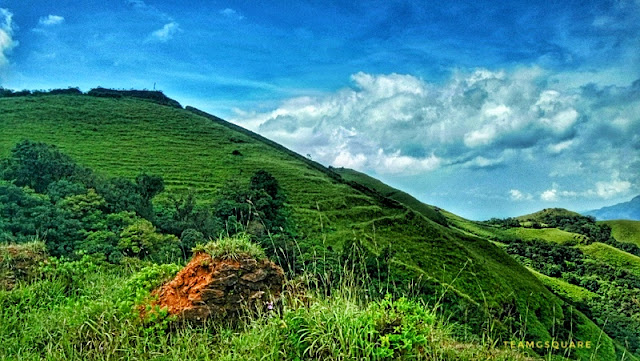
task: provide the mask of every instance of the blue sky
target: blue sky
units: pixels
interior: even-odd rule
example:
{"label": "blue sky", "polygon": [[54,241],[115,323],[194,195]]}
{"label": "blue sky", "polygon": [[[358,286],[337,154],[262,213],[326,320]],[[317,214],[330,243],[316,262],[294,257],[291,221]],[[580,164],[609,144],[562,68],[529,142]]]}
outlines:
{"label": "blue sky", "polygon": [[491,1],[350,1],[218,1],[176,2],[147,0],[77,1],[34,1],[0,0],[0,85],[12,89],[44,89],[77,86],[84,90],[99,87],[160,89],[183,104],[195,106],[256,131],[326,165],[347,166],[369,173],[428,202],[473,219],[512,216],[552,206],[586,210],[624,201],[640,193],[640,1],[512,1],[501,4]]}

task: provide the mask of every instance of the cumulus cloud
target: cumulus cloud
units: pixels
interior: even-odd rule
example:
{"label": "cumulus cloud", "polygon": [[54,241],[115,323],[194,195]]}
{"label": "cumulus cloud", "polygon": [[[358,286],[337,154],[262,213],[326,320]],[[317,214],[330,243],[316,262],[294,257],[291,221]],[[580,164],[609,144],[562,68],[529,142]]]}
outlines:
{"label": "cumulus cloud", "polygon": [[155,31],[150,34],[149,40],[159,42],[166,42],[173,38],[174,35],[181,30],[178,23],[172,21],[172,22],[165,24],[162,28]]}
{"label": "cumulus cloud", "polygon": [[542,193],[540,197],[541,200],[549,202],[554,202],[558,200],[558,196],[557,191],[556,189],[550,189],[543,192]]}
{"label": "cumulus cloud", "polygon": [[630,182],[618,179],[614,179],[608,182],[597,182],[596,184],[595,193],[600,197],[605,199],[609,199],[622,194],[626,193],[630,190],[631,186]]}
{"label": "cumulus cloud", "polygon": [[45,17],[41,17],[39,20],[39,25],[46,26],[51,26],[58,25],[64,22],[65,18],[61,16],[57,15],[51,15],[51,14]]}
{"label": "cumulus cloud", "polygon": [[18,43],[13,37],[14,24],[12,19],[13,15],[8,9],[0,8],[0,68],[1,68],[7,65],[9,61],[7,56],[10,52]]}
{"label": "cumulus cloud", "polygon": [[[615,171],[610,180],[606,181],[596,181],[593,187],[583,191],[561,190],[558,184],[554,183],[551,189],[543,191],[540,195],[540,199],[544,201],[554,202],[565,199],[588,198],[597,198],[605,200],[620,196],[627,195],[630,191],[632,187],[632,183],[626,180],[621,180],[618,173]],[[512,199],[515,199],[514,194],[512,190]]]}
{"label": "cumulus cloud", "polygon": [[[525,159],[532,164],[545,165],[551,174],[554,164],[580,163],[582,169],[592,170],[595,179],[616,170],[627,168],[625,162],[639,161],[640,140],[634,131],[640,128],[640,80],[627,87],[606,86],[588,83],[568,88],[549,80],[556,75],[537,67],[506,71],[476,70],[467,72],[457,71],[444,83],[430,83],[412,75],[356,73],[351,78],[353,86],[326,95],[300,97],[286,100],[277,109],[262,113],[239,112],[234,122],[251,128],[304,154],[312,154],[315,159],[330,165],[350,165],[364,171],[370,170],[398,174],[412,174],[431,171],[446,167],[460,167],[476,169],[516,166]],[[545,200],[557,199],[561,194],[550,190],[544,196]],[[620,151],[626,152],[628,158],[612,157]],[[562,168],[555,171],[559,178]]]}
{"label": "cumulus cloud", "polygon": [[532,200],[533,198],[532,194],[525,193],[517,189],[511,189],[509,192],[510,198],[511,200],[518,201]]}

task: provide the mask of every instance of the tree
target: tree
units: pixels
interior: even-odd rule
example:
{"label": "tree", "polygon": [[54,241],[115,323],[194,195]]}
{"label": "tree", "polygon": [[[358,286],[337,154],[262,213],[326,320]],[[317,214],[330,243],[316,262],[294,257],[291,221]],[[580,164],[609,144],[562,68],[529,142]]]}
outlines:
{"label": "tree", "polygon": [[59,180],[72,178],[79,168],[70,157],[60,152],[56,147],[41,143],[34,142],[27,140],[23,140],[12,149],[10,157],[4,161],[0,168],[0,173],[5,180],[13,180],[17,186],[27,186],[39,193],[43,193],[51,183]]}
{"label": "tree", "polygon": [[180,258],[181,253],[178,247],[179,241],[174,235],[164,235],[156,232],[156,228],[146,219],[138,219],[132,224],[128,226],[121,232],[118,244],[118,249],[126,255],[141,258],[150,258],[157,261],[163,261]]}
{"label": "tree", "polygon": [[136,184],[138,188],[138,192],[142,197],[145,201],[150,202],[157,194],[161,193],[164,189],[164,179],[160,176],[150,175],[143,173],[136,178]]}

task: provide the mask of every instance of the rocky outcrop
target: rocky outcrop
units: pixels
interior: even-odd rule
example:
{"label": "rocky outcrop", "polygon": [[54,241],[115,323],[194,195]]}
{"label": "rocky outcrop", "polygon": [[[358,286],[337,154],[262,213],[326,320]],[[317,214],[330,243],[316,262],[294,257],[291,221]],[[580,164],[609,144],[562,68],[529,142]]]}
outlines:
{"label": "rocky outcrop", "polygon": [[202,321],[209,318],[234,317],[248,311],[272,309],[279,301],[284,281],[284,274],[281,268],[267,259],[257,260],[249,257],[236,259],[215,259],[205,252],[200,252],[194,256],[187,266],[178,273],[175,278],[154,292],[158,297],[154,304],[162,308],[166,307],[171,315],[177,315],[179,319],[187,321]]}

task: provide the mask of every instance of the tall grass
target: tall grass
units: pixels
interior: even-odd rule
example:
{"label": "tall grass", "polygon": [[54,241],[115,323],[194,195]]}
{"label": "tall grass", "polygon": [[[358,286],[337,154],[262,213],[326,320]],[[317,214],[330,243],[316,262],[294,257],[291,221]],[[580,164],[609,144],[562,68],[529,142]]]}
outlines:
{"label": "tall grass", "polygon": [[32,282],[21,282],[11,291],[0,291],[0,360],[291,360],[482,360],[490,358],[498,360],[523,360],[521,354],[485,344],[460,342],[454,337],[457,325],[449,323],[436,313],[436,309],[419,301],[390,297],[374,300],[362,286],[368,276],[353,263],[339,274],[320,282],[308,272],[285,285],[281,308],[262,314],[247,314],[244,321],[235,325],[208,323],[201,324],[174,324],[167,328],[151,328],[122,307],[123,300],[136,298],[131,289],[132,283],[143,289],[154,281],[145,276],[154,272],[166,278],[166,273],[157,272],[159,266],[126,268],[94,263],[85,258],[81,261],[67,262],[59,266],[60,272],[45,272],[46,277]]}

